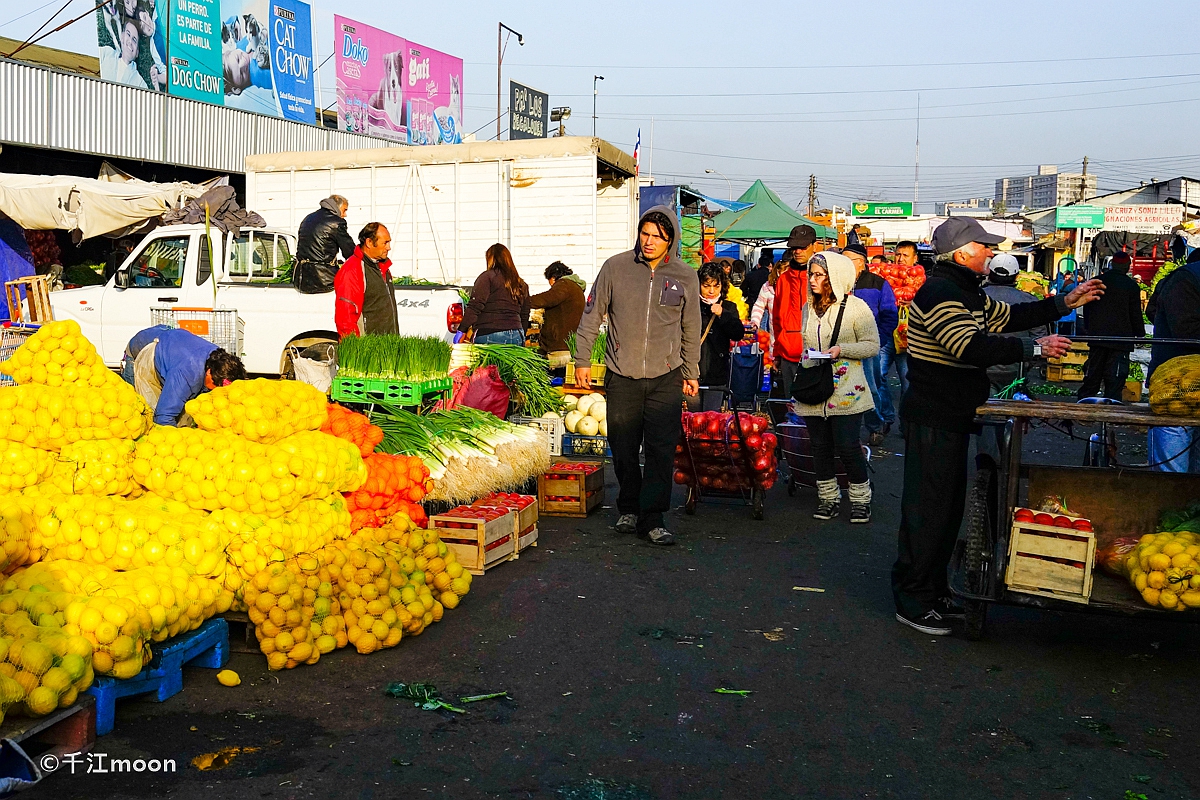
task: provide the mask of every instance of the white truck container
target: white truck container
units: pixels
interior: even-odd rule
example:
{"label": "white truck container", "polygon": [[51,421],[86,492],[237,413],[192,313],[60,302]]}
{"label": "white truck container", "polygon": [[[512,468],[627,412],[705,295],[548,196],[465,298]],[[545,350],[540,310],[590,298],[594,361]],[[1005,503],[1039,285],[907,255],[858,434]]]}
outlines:
{"label": "white truck container", "polygon": [[470,286],[485,268],[484,251],[497,241],[509,247],[519,271],[535,293],[547,287],[542,271],[557,259],[591,283],[606,258],[633,247],[639,202],[633,158],[604,140],[584,137],[562,137],[506,142],[475,142],[458,145],[253,155],[246,158],[246,206],[260,213],[272,227],[291,231],[328,196],[336,193],[349,199],[348,223],[352,237],[369,221],[383,222],[392,234],[393,273],[445,284]]}
{"label": "white truck container", "polygon": [[[80,324],[83,334],[97,347],[106,365],[118,367],[131,336],[154,323],[156,309],[233,309],[242,326],[241,356],[249,373],[278,374],[287,368],[291,349],[338,340],[334,322],[334,293],[302,294],[279,276],[295,249],[295,234],[273,229],[244,228],[236,235],[200,225],[161,226],[145,236],[107,284],[52,292],[50,298],[55,320],[74,319]],[[463,308],[455,287],[397,286],[399,332],[405,334],[453,338]]]}

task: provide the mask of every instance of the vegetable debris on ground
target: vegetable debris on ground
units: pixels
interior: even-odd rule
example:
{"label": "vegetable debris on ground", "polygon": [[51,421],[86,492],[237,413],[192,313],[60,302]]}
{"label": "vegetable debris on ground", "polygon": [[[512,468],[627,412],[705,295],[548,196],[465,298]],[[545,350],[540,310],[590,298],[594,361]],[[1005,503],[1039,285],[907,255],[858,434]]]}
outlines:
{"label": "vegetable debris on ground", "polygon": [[466,713],[465,709],[459,708],[449,704],[442,699],[437,688],[433,684],[393,682],[385,688],[385,694],[389,696],[413,701],[415,705],[425,710],[434,710],[443,709],[457,713]]}
{"label": "vegetable debris on ground", "polygon": [[547,359],[534,350],[520,345],[485,344],[479,345],[461,343],[454,346],[449,368],[456,369],[463,367],[473,370],[489,365],[496,365],[501,380],[512,390],[514,403],[527,415],[539,417],[549,412],[559,413],[563,407],[562,393],[550,386],[550,368]]}
{"label": "vegetable debris on ground", "polygon": [[346,336],[339,342],[337,356],[339,377],[367,379],[387,379],[418,382],[444,377],[449,373],[451,346],[442,339],[431,337],[388,335]]}

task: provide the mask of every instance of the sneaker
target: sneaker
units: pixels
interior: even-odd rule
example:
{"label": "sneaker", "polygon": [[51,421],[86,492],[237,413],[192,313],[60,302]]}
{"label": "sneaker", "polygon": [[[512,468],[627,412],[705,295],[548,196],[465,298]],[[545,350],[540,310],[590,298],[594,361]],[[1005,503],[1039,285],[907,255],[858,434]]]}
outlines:
{"label": "sneaker", "polygon": [[900,612],[895,613],[897,621],[925,634],[936,636],[950,635],[952,631],[937,610],[931,610],[919,617],[909,617]]}
{"label": "sneaker", "polygon": [[645,535],[650,541],[653,544],[661,546],[669,546],[675,544],[675,538],[666,528],[659,527],[651,530]]}
{"label": "sneaker", "polygon": [[840,500],[832,499],[820,500],[817,508],[812,517],[818,520],[830,520],[840,516]]}
{"label": "sneaker", "polygon": [[624,534],[632,534],[636,533],[637,525],[637,514],[624,514],[619,517],[614,529],[619,533]]}
{"label": "sneaker", "polygon": [[869,523],[871,520],[871,505],[868,503],[851,503],[850,510],[850,523]]}
{"label": "sneaker", "polygon": [[965,609],[960,605],[951,596],[947,596],[938,599],[935,605],[936,609],[941,616],[949,618],[961,618],[965,616]]}

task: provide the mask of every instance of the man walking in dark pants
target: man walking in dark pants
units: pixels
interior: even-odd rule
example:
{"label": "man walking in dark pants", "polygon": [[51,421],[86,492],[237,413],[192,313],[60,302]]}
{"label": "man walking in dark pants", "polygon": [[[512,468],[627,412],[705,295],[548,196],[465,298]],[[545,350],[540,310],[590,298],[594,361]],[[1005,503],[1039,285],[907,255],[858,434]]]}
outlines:
{"label": "man walking in dark pants", "polygon": [[[658,205],[641,216],[635,248],[607,259],[592,286],[577,334],[575,375],[577,387],[589,388],[592,346],[602,320],[607,317],[606,378],[608,437],[619,485],[617,532],[639,534],[657,545],[674,545],[674,537],[665,527],[663,514],[669,509],[672,486],[674,449],[680,438],[683,395],[694,396],[699,392],[700,302],[697,273],[678,257],[679,234],[673,209]],[[639,465],[639,450],[644,448],[645,470]]]}
{"label": "man walking in dark pants", "polygon": [[[1126,252],[1118,252],[1112,257],[1111,268],[1099,276],[1105,287],[1104,296],[1085,310],[1084,325],[1089,336],[1143,337],[1145,333],[1139,286],[1128,274],[1132,259]],[[1084,379],[1078,393],[1078,398],[1097,397],[1103,385],[1103,397],[1120,401],[1130,367],[1130,354],[1134,348],[1132,344],[1110,344],[1094,342],[1089,344],[1088,358],[1084,366]]]}
{"label": "man walking in dark pants", "polygon": [[948,635],[951,631],[944,618],[962,614],[949,595],[947,569],[963,517],[968,477],[967,460],[970,433],[978,433],[974,411],[990,396],[986,367],[1017,362],[1039,356],[1057,357],[1066,353],[1071,343],[1062,336],[1048,335],[1035,342],[993,334],[1021,331],[1050,322],[1104,294],[1103,285],[1096,279],[1078,286],[1068,294],[1011,306],[985,295],[980,284],[988,274],[992,250],[1004,237],[990,234],[973,218],[954,217],[941,224],[934,232],[933,245],[939,260],[911,304],[908,333],[910,390],[903,396],[901,412],[906,449],[898,555],[891,574],[897,621],[929,635]]}

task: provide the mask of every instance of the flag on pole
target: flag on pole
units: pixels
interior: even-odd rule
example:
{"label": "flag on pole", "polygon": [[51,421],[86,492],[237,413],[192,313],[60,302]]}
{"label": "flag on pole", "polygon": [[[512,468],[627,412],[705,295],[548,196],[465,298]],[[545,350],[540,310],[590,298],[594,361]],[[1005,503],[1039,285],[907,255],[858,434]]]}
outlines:
{"label": "flag on pole", "polygon": [[641,133],[640,126],[637,132],[637,137],[633,153],[633,157],[635,162],[635,176],[640,175],[640,153]]}

